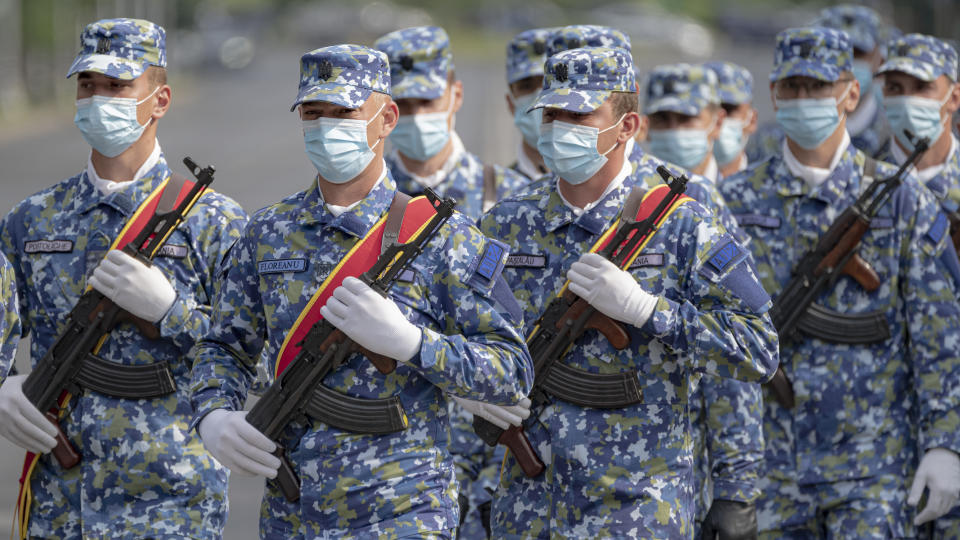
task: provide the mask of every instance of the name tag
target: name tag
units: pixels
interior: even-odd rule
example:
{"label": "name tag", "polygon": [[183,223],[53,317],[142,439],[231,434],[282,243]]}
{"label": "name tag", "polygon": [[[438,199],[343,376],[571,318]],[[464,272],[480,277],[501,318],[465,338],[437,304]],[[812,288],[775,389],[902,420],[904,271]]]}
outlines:
{"label": "name tag", "polygon": [[397,276],[396,281],[399,282],[411,283],[414,281],[415,277],[414,271],[408,268],[401,271],[399,275]]}
{"label": "name tag", "polygon": [[302,272],[306,270],[307,264],[306,259],[278,259],[274,260],[265,260],[258,262],[258,273],[263,274],[292,272]]}
{"label": "name tag", "polygon": [[505,264],[506,267],[517,267],[540,268],[545,268],[546,264],[546,260],[545,256],[536,255],[512,254],[507,257]]}
{"label": "name tag", "polygon": [[188,251],[187,246],[177,245],[165,245],[160,248],[156,256],[172,258],[181,259],[186,258]]}
{"label": "name tag", "polygon": [[664,262],[664,254],[660,253],[651,253],[649,254],[640,254],[630,265],[629,269],[634,269],[644,267],[656,267],[663,266]]}
{"label": "name tag", "polygon": [[740,226],[757,226],[767,228],[778,228],[782,225],[779,217],[754,214],[735,214],[734,216]]}
{"label": "name tag", "polygon": [[73,248],[73,241],[69,240],[37,240],[33,241],[25,242],[24,247],[25,253],[62,253],[71,252]]}
{"label": "name tag", "polygon": [[729,241],[714,253],[708,262],[718,273],[722,273],[731,262],[741,253],[739,248],[734,241]]}

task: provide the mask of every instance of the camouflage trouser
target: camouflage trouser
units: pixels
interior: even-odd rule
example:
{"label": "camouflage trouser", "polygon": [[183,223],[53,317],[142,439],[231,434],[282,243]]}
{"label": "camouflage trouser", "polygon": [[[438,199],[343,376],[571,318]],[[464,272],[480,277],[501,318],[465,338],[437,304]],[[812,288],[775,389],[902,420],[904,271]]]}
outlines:
{"label": "camouflage trouser", "polygon": [[906,504],[906,489],[903,477],[896,475],[881,475],[875,477],[846,481],[801,485],[788,480],[762,478],[759,483],[761,494],[757,504],[760,538],[772,540],[841,539],[857,540],[903,538],[913,538],[912,512]]}
{"label": "camouflage trouser", "polygon": [[939,519],[935,520],[932,524],[928,523],[921,526],[918,536],[919,540],[956,540],[960,539],[960,506],[955,506],[948,514]]}

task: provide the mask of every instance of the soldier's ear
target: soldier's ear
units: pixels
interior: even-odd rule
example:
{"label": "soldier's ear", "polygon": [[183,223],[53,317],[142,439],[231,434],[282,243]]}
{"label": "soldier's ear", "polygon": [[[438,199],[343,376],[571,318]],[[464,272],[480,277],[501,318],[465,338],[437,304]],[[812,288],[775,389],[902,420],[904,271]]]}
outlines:
{"label": "soldier's ear", "polygon": [[387,102],[383,110],[383,115],[384,121],[380,136],[385,139],[395,127],[399,118],[399,110],[397,104],[387,96]]}
{"label": "soldier's ear", "polygon": [[641,126],[642,120],[639,114],[635,112],[630,112],[625,115],[623,119],[620,133],[618,137],[618,142],[625,143],[630,139],[635,137]]}
{"label": "soldier's ear", "polygon": [[743,132],[744,136],[749,136],[756,132],[758,125],[758,112],[756,108],[752,107],[750,109],[750,118],[746,125]]}

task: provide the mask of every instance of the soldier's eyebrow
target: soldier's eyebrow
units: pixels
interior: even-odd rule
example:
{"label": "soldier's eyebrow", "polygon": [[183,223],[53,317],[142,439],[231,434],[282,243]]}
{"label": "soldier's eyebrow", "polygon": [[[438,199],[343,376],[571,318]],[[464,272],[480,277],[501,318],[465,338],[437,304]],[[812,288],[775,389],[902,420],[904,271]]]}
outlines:
{"label": "soldier's eyebrow", "polygon": [[92,75],[86,72],[82,72],[78,74],[78,80],[91,79]]}

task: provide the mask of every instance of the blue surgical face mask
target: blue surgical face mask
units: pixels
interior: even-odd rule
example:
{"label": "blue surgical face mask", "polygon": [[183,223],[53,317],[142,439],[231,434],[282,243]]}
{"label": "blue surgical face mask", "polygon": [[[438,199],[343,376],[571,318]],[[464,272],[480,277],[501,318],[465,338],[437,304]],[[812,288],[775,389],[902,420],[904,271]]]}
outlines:
{"label": "blue surgical face mask", "polygon": [[532,147],[536,148],[540,133],[540,126],[542,123],[542,107],[529,112],[527,111],[537,97],[537,93],[534,92],[524,96],[510,98],[515,108],[514,115],[514,123],[520,132],[525,142]]}
{"label": "blue surgical face mask", "polygon": [[693,169],[702,163],[707,156],[711,148],[706,129],[687,129],[677,129],[649,130],[649,144],[650,152],[658,158],[678,165],[687,169]]}
{"label": "blue surgical face mask", "polygon": [[746,123],[740,119],[727,117],[723,120],[720,133],[714,144],[713,151],[715,157],[719,165],[724,166],[734,161],[741,153],[746,143],[743,132]]}
{"label": "blue surgical face mask", "polygon": [[308,156],[323,179],[335,184],[345,183],[357,177],[369,164],[375,156],[373,150],[380,141],[375,142],[373,148],[367,145],[367,126],[374,121],[386,105],[382,105],[370,120],[341,119],[324,117],[302,121],[306,151]]}
{"label": "blue surgical face mask", "polygon": [[811,98],[782,100],[776,100],[777,107],[776,120],[787,136],[802,148],[812,150],[824,142],[837,128],[842,117],[838,111],[838,107],[844,100],[850,87],[849,83],[840,98],[829,97],[818,99]]}
{"label": "blue surgical face mask", "polygon": [[860,91],[862,96],[866,96],[870,92],[873,85],[873,71],[869,62],[862,60],[854,60],[852,63],[852,71],[855,78],[860,84]]}
{"label": "blue surgical face mask", "polygon": [[149,99],[159,90],[159,86],[149,95],[139,102],[134,98],[124,98],[95,95],[90,98],[77,99],[76,103],[77,109],[74,120],[75,125],[79,128],[85,141],[99,153],[109,158],[117,157],[138,140],[152,119],[142,126],[137,119],[137,107]]}
{"label": "blue surgical face mask", "polygon": [[618,126],[625,116],[624,114],[615,124],[603,130],[593,127],[579,125],[554,120],[549,123],[541,124],[537,148],[548,168],[570,184],[577,185],[585,182],[597,173],[607,161],[606,155],[616,147],[616,143],[602,154],[598,151],[597,146],[599,134]]}
{"label": "blue surgical face mask", "polygon": [[905,149],[912,151],[914,147],[906,137],[904,130],[909,130],[917,137],[928,137],[931,145],[938,140],[943,130],[945,119],[941,117],[941,108],[951,95],[952,88],[941,101],[914,96],[904,96],[886,97],[883,101],[885,114],[889,125],[895,136]]}
{"label": "blue surgical face mask", "polygon": [[399,152],[412,159],[419,161],[425,161],[440,152],[450,139],[450,130],[448,126],[448,119],[453,109],[454,97],[451,91],[450,100],[450,106],[446,112],[428,113],[401,116],[389,137],[392,144],[396,146]]}

